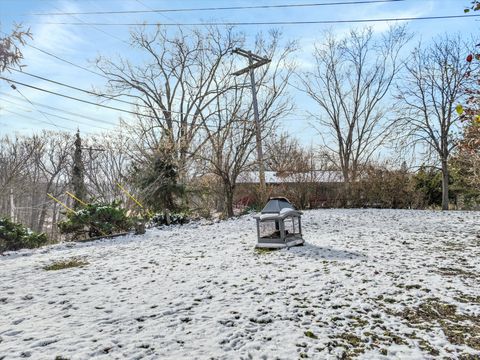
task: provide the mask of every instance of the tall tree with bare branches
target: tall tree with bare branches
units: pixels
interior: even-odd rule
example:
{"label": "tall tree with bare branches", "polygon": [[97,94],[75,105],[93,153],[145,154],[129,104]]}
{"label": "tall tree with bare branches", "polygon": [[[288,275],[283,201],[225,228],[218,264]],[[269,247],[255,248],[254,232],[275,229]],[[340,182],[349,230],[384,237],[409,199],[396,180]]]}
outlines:
{"label": "tall tree with bare branches", "polygon": [[[255,149],[255,129],[253,115],[253,105],[251,101],[251,90],[248,75],[237,77],[231,75],[234,62],[233,57],[228,64],[224,64],[221,71],[226,73],[214,79],[217,88],[221,89],[228,88],[229,90],[218,96],[212,105],[210,115],[204,118],[205,142],[205,147],[197,153],[196,158],[207,165],[211,172],[220,180],[224,202],[224,214],[229,217],[233,216],[233,200],[238,178],[242,172],[256,168],[257,164],[252,155]],[[290,79],[295,69],[291,55],[296,49],[296,43],[290,42],[281,47],[281,34],[276,31],[271,31],[268,36],[259,35],[256,39],[255,52],[272,59],[270,63],[256,70],[256,86],[258,95],[259,115],[262,137],[270,136],[274,132],[279,119],[287,115],[293,108],[291,100],[286,90]]]}
{"label": "tall tree with bare branches", "polygon": [[[193,155],[192,146],[196,137],[203,128],[204,119],[208,117],[207,113],[218,96],[222,95],[227,89],[218,87],[220,73],[219,68],[230,55],[231,50],[240,45],[243,37],[236,35],[231,28],[221,28],[209,27],[201,30],[187,30],[179,29],[174,33],[159,26],[152,34],[143,27],[131,32],[131,44],[144,60],[141,64],[136,64],[125,58],[114,60],[100,57],[97,62],[98,67],[108,79],[108,93],[112,96],[126,96],[135,100],[138,104],[136,111],[141,114],[140,118],[151,124],[148,128],[148,138],[152,139],[151,133],[155,133],[154,141],[164,149],[171,149],[167,155],[172,157],[182,179],[186,173],[186,165]],[[221,73],[226,77],[231,74]]]}
{"label": "tall tree with bare branches", "polygon": [[421,145],[428,155],[433,155],[440,164],[442,173],[442,209],[447,211],[449,204],[449,161],[452,151],[457,145],[459,125],[459,116],[455,109],[465,95],[464,89],[472,79],[467,76],[470,66],[466,59],[469,47],[458,35],[454,36],[445,35],[434,40],[430,46],[423,47],[420,43],[413,51],[406,67],[406,75],[398,90],[398,98],[403,102],[404,106],[399,114],[399,124],[406,132],[404,146],[410,146]]}
{"label": "tall tree with bare branches", "polygon": [[383,35],[375,35],[371,29],[353,30],[343,39],[338,38],[332,33],[327,33],[323,41],[316,44],[314,54],[315,63],[314,70],[305,73],[301,78],[303,89],[318,106],[320,111],[311,114],[317,119],[318,131],[324,142],[324,146],[329,150],[331,160],[343,174],[346,184],[356,178],[361,164],[366,163],[383,143],[389,134],[388,112],[390,109],[382,102],[387,96],[394,80],[403,66],[400,51],[410,38],[404,27],[393,27]]}

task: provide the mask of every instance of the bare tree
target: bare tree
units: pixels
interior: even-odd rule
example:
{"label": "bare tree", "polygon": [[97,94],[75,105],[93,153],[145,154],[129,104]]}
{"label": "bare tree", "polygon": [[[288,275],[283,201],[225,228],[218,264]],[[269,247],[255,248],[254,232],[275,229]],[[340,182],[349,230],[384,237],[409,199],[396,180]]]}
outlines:
{"label": "bare tree", "polygon": [[433,154],[441,164],[442,178],[442,209],[447,210],[449,202],[449,157],[456,145],[459,116],[454,109],[464,94],[463,90],[470,79],[467,75],[470,66],[465,60],[469,46],[462,41],[459,36],[451,36],[445,35],[434,40],[429,47],[422,47],[420,43],[413,51],[406,67],[406,78],[398,88],[398,98],[403,102],[404,106],[399,114],[399,123],[407,132],[402,145],[411,147],[417,145],[422,145],[428,154]]}
{"label": "bare tree", "polygon": [[248,119],[252,115],[251,106],[246,109],[242,108],[242,98],[244,97],[245,87],[240,87],[235,89],[227,96],[217,99],[217,114],[216,118],[209,121],[210,124],[216,123],[215,127],[205,127],[207,141],[207,145],[200,150],[197,154],[197,159],[205,163],[210,170],[220,181],[222,191],[221,191],[224,202],[222,207],[226,216],[230,217],[234,215],[233,210],[233,200],[237,179],[242,171],[246,171],[248,167],[253,167],[253,162],[251,156],[255,148],[255,133],[254,128]]}
{"label": "bare tree", "polygon": [[[142,114],[139,118],[148,119],[149,125],[145,130],[149,133],[156,133],[154,138],[156,143],[163,143],[162,149],[170,148],[173,159],[179,169],[181,179],[186,175],[186,164],[193,155],[192,146],[202,125],[213,102],[228,89],[218,87],[219,68],[233,49],[241,44],[242,38],[236,35],[231,28],[222,29],[211,27],[203,31],[178,29],[175,35],[163,28],[159,27],[151,35],[143,27],[131,33],[132,46],[138,50],[138,56],[144,57],[145,61],[138,65],[134,64],[127,59],[113,60],[99,57],[97,64],[99,68],[108,78],[108,93],[113,96],[126,96],[135,100],[138,104],[136,111]],[[231,76],[224,72],[223,76]]]}
{"label": "bare tree", "polygon": [[13,186],[15,181],[25,173],[28,162],[30,159],[34,150],[25,146],[29,139],[22,137],[11,138],[5,135],[0,141],[0,193],[5,194],[8,192],[9,187]]}
{"label": "bare tree", "polygon": [[271,137],[266,145],[266,153],[270,169],[275,172],[282,183],[279,190],[292,201],[297,208],[304,209],[308,207],[314,195],[319,180],[319,164],[315,156],[315,151],[311,148],[306,148],[301,145],[297,139],[286,133]]}
{"label": "bare tree", "polygon": [[[197,159],[208,164],[211,172],[219,178],[222,185],[222,193],[224,201],[224,211],[227,216],[233,216],[233,200],[238,178],[241,173],[257,166],[256,160],[251,156],[255,149],[255,127],[253,123],[253,107],[251,100],[249,80],[248,76],[236,77],[232,75],[234,60],[232,57],[229,64],[223,64],[221,71],[226,74],[214,79],[215,85],[218,89],[230,89],[217,97],[208,116],[204,118],[205,141],[206,147],[197,154]],[[290,112],[293,108],[291,100],[286,91],[289,80],[296,69],[290,55],[296,50],[296,43],[288,42],[284,47],[280,46],[281,34],[276,31],[271,31],[268,36],[257,35],[255,46],[255,53],[260,53],[273,60],[264,67],[256,69],[256,84],[259,107],[259,116],[263,137],[268,137],[275,132],[277,121]]]}
{"label": "bare tree", "polygon": [[316,44],[314,53],[315,67],[313,71],[305,73],[301,79],[303,89],[320,108],[320,112],[313,115],[318,121],[318,131],[331,155],[331,160],[342,173],[346,183],[356,178],[359,166],[369,160],[374,152],[382,145],[389,134],[388,107],[381,101],[388,95],[392,84],[403,65],[400,55],[401,50],[410,38],[404,27],[393,27],[385,34],[376,36],[369,27],[360,31],[352,29],[346,38],[338,40],[332,32],[327,34],[324,42]]}
{"label": "bare tree", "polygon": [[279,177],[288,176],[296,173],[305,172],[309,172],[315,169],[315,166],[312,161],[310,154],[299,144],[298,140],[287,133],[284,133],[272,136],[266,141],[266,159],[271,170],[276,172]]}
{"label": "bare tree", "polygon": [[111,134],[103,134],[95,135],[85,139],[85,149],[84,153],[85,169],[85,175],[88,189],[91,197],[107,202],[117,199],[129,200],[117,185],[119,182],[122,186],[129,187],[125,181],[128,175],[128,169],[132,162],[132,154],[130,150],[132,144],[136,139],[135,137],[129,138],[123,133],[115,133]]}
{"label": "bare tree", "polygon": [[[71,161],[71,148],[69,143],[70,139],[68,134],[44,131],[40,134],[12,139],[6,137],[0,140],[0,181],[0,214],[7,215],[14,214],[14,220],[22,223],[36,231],[51,231],[51,237],[55,235],[54,223],[59,215],[59,210],[56,204],[47,197],[47,193],[52,193],[56,196],[60,196],[65,190],[68,183],[68,171]],[[10,207],[10,196],[13,196],[14,208]]]}
{"label": "bare tree", "polygon": [[10,35],[6,35],[5,37],[0,37],[0,73],[6,70],[11,66],[21,68],[22,66],[20,63],[23,58],[23,55],[21,51],[21,46],[25,46],[27,38],[33,38],[29,28],[26,31],[22,30],[22,25],[15,25],[13,30]]}
{"label": "bare tree", "polygon": [[52,227],[53,225],[54,211],[48,214],[48,210],[51,209],[53,204],[47,196],[48,193],[58,194],[63,192],[67,187],[69,175],[69,168],[71,165],[71,137],[66,133],[56,133],[44,131],[41,137],[45,143],[39,150],[41,151],[37,164],[41,175],[41,187],[43,190],[39,197],[41,206],[36,204],[40,211],[33,211],[33,228],[37,231],[42,231],[44,227],[47,216],[52,217]]}

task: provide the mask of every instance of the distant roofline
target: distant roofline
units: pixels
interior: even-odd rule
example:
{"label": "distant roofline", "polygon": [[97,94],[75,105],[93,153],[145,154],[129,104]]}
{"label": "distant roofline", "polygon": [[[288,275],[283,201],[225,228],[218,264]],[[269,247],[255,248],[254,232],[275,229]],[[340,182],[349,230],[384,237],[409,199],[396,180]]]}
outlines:
{"label": "distant roofline", "polygon": [[[321,183],[343,183],[344,179],[341,171],[331,170],[315,170],[313,171],[292,173],[285,176],[278,176],[278,172],[272,171],[265,171],[265,179],[267,184],[296,183],[312,182]],[[259,184],[259,175],[257,171],[250,171],[248,172],[244,172],[239,175],[237,182],[239,184]],[[298,178],[303,176],[308,178]]]}

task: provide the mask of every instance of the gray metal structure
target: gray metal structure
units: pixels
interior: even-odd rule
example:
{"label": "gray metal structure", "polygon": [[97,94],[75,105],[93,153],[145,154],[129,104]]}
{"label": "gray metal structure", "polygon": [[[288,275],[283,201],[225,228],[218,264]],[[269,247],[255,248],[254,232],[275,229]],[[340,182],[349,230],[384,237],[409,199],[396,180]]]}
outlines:
{"label": "gray metal structure", "polygon": [[257,228],[257,234],[258,240],[256,248],[280,248],[296,246],[305,244],[302,235],[301,217],[302,213],[294,208],[292,204],[285,198],[281,197],[276,197],[269,200],[261,212],[261,213],[255,216]]}
{"label": "gray metal structure", "polygon": [[266,188],[265,177],[265,172],[263,156],[262,141],[261,130],[258,106],[254,73],[254,69],[272,62],[270,59],[254,54],[250,51],[247,51],[236,47],[232,52],[249,59],[249,65],[245,68],[233,73],[234,76],[239,76],[249,71],[250,76],[255,122],[257,157],[259,168],[260,189],[263,194]]}

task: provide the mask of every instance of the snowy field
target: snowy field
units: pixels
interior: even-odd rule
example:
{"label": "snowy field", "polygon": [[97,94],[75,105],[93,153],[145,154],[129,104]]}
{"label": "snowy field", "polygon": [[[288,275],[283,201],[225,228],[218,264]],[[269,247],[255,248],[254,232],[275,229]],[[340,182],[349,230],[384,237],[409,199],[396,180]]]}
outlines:
{"label": "snowy field", "polygon": [[[149,230],[145,236],[132,236],[89,243],[61,245],[0,255],[0,359],[30,358],[35,359],[237,359],[338,359],[420,359],[425,358],[480,359],[480,232],[479,213],[375,210],[318,210],[306,212],[303,219],[306,246],[271,252],[258,252],[253,249],[256,241],[255,222],[251,216],[212,224],[193,224],[161,230]],[[42,269],[54,261],[81,257],[89,263],[85,267],[48,271]]]}

